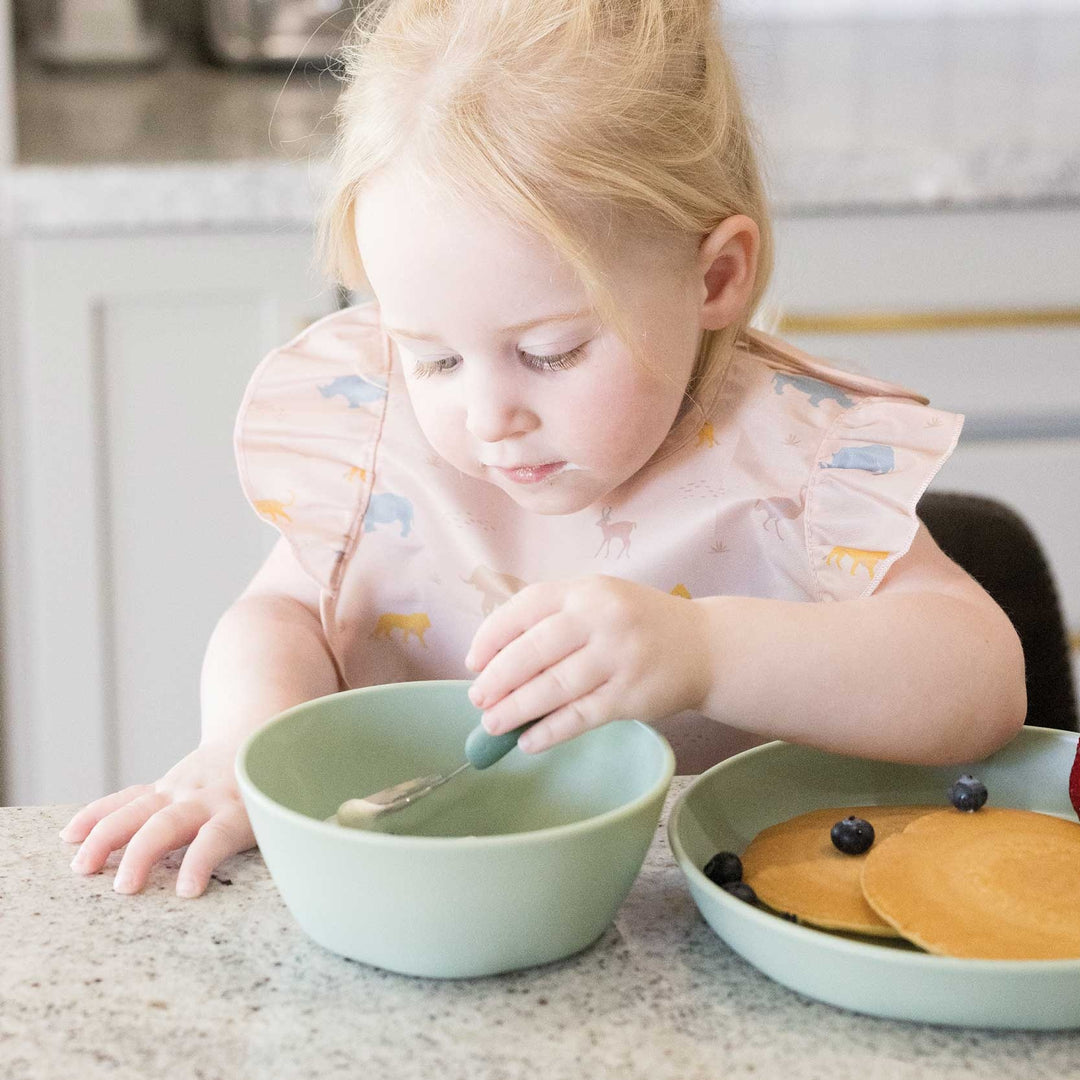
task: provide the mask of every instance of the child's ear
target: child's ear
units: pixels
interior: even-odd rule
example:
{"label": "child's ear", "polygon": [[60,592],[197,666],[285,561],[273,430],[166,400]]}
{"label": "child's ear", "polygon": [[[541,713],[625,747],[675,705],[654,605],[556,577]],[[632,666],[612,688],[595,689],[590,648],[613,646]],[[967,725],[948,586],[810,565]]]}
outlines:
{"label": "child's ear", "polygon": [[722,329],[741,318],[749,305],[754,286],[760,241],[758,225],[746,215],[732,215],[721,222],[713,231],[706,235],[699,246],[698,261],[701,294],[700,323],[702,329]]}

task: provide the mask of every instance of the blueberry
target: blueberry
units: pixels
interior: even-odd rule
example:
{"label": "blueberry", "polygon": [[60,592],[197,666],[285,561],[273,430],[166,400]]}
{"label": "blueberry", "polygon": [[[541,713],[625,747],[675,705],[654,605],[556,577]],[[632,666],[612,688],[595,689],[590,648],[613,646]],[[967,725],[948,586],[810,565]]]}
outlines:
{"label": "blueberry", "polygon": [[948,789],[947,795],[950,801],[957,809],[970,812],[976,811],[986,803],[988,796],[987,788],[982,782],[969,774],[962,774]]}
{"label": "blueberry", "polygon": [[741,881],[743,872],[740,858],[732,852],[722,851],[712,857],[704,866],[703,873],[714,883],[722,886],[728,883]]}
{"label": "blueberry", "polygon": [[845,854],[858,855],[865,853],[873,844],[875,836],[873,826],[863,819],[853,816],[849,816],[833,825],[830,832],[831,841],[837,849]]}
{"label": "blueberry", "polygon": [[722,887],[725,891],[739,899],[751,904],[757,904],[758,900],[757,896],[753,888],[744,882],[741,881],[725,882]]}

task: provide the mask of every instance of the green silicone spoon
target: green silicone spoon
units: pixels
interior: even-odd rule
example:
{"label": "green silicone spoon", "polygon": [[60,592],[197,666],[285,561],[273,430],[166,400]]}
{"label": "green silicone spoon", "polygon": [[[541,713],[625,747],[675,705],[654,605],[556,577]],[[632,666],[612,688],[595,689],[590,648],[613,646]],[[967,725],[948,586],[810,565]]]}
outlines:
{"label": "green silicone spoon", "polygon": [[368,796],[346,800],[338,808],[335,819],[338,824],[353,828],[367,828],[375,818],[403,809],[455,777],[471,766],[479,770],[485,769],[500,760],[516,746],[520,735],[538,721],[534,720],[495,737],[490,735],[481,724],[476,726],[467,737],[465,745],[465,761],[451,772],[416,778],[388,787]]}

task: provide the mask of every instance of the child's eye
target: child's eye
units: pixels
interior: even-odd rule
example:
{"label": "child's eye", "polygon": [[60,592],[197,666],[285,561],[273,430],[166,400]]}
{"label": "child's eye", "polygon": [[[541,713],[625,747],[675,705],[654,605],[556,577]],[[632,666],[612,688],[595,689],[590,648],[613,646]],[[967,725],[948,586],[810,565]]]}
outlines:
{"label": "child's eye", "polygon": [[415,378],[424,378],[451,370],[456,366],[457,357],[449,356],[427,361],[418,361],[413,365],[412,373]]}
{"label": "child's eye", "polygon": [[529,353],[519,350],[519,355],[528,366],[542,370],[559,370],[571,367],[579,358],[586,346],[586,342],[562,354],[544,356]]}
{"label": "child's eye", "polygon": [[[555,355],[536,355],[518,349],[518,355],[527,366],[539,370],[549,371],[569,368],[577,361],[587,345],[586,342],[564,353]],[[425,361],[416,361],[411,371],[415,378],[424,378],[454,370],[460,359],[454,355]]]}

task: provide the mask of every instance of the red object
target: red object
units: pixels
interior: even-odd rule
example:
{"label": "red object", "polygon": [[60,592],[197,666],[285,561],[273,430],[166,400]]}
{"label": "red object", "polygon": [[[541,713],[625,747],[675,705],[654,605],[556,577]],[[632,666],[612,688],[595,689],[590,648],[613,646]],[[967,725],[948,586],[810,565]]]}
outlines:
{"label": "red object", "polygon": [[1077,749],[1077,753],[1071,769],[1069,783],[1069,793],[1071,802],[1076,813],[1080,818],[1080,741],[1078,741]]}

